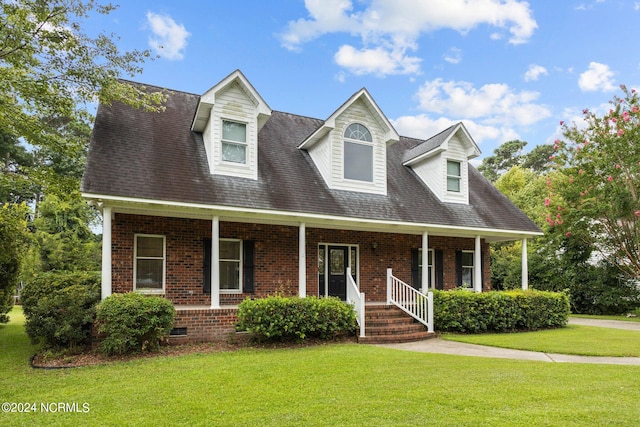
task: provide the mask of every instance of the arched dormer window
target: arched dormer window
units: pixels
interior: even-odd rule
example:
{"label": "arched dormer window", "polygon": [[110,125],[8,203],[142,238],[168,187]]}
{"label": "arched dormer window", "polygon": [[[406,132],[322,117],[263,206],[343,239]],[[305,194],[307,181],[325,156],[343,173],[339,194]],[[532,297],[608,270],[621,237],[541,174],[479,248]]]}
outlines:
{"label": "arched dormer window", "polygon": [[366,127],[358,123],[353,123],[347,127],[344,133],[344,160],[343,165],[344,169],[344,178],[347,179],[360,181],[373,182],[373,143],[371,134]]}

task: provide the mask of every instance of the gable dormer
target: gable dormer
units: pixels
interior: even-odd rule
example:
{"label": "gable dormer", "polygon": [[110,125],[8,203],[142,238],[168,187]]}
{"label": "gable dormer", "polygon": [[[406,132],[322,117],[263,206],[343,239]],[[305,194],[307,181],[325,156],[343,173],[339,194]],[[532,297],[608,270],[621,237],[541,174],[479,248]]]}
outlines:
{"label": "gable dormer", "polygon": [[299,148],[307,151],[310,155],[329,188],[386,195],[387,191],[387,146],[399,141],[399,135],[378,107],[366,89],[361,89],[329,117],[319,128],[300,144]]}
{"label": "gable dormer", "polygon": [[405,153],[403,165],[411,167],[421,179],[439,199],[445,202],[469,204],[468,161],[480,155],[480,150],[462,123],[454,125],[437,135],[417,145]]}
{"label": "gable dormer", "polygon": [[193,131],[202,132],[209,166],[211,174],[225,175],[248,178],[257,180],[258,174],[258,132],[266,122],[272,113],[270,108],[240,71],[236,70],[201,96],[192,126]]}

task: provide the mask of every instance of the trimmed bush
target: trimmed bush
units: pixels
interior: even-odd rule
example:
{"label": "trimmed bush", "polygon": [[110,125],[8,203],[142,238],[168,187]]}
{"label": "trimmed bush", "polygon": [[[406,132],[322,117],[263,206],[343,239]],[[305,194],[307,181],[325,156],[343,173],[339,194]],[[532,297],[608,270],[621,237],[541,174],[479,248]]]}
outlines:
{"label": "trimmed bush", "polygon": [[506,332],[518,330],[533,330],[565,326],[570,312],[569,305],[569,300],[566,294],[562,293],[535,291],[515,291],[475,293],[464,290],[454,291],[434,291],[434,321],[435,327],[438,331],[468,333],[499,332]]}
{"label": "trimmed bush", "polygon": [[25,285],[22,291],[21,296],[24,312],[26,318],[25,329],[33,343],[43,343],[45,347],[55,349],[73,349],[90,344],[91,340],[91,331],[97,303],[100,299],[100,274],[96,272],[74,272],[52,271],[37,275],[33,280]]}
{"label": "trimmed bush", "polygon": [[138,293],[131,292],[123,294],[114,294],[108,297],[98,305],[97,310],[96,322],[99,334],[105,334],[100,347],[101,351],[107,355],[135,353],[145,351],[157,351],[160,342],[168,337],[174,323],[175,315],[175,310],[171,302],[165,298],[154,296],[148,296]]}
{"label": "trimmed bush", "polygon": [[292,297],[272,296],[267,298],[255,299],[246,299],[239,305],[237,330],[244,330],[254,333],[262,340],[300,340],[313,337],[324,339],[329,339],[339,335],[354,333],[356,322],[356,315],[352,306],[333,297],[327,298],[308,297],[306,298]]}

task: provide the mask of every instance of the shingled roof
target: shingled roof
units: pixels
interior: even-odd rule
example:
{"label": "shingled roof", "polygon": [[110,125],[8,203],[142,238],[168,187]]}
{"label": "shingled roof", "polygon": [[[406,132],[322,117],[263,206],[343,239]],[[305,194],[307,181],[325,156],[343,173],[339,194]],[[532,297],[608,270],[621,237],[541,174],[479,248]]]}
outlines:
{"label": "shingled roof", "polygon": [[329,189],[307,152],[297,146],[323,124],[323,120],[274,111],[258,135],[258,180],[210,174],[202,134],[190,130],[200,95],[146,86],[151,90],[163,90],[168,93],[165,111],[160,113],[145,112],[117,103],[99,106],[91,140],[81,190],[87,197],[109,196],[167,202],[187,203],[208,206],[236,207],[295,213],[303,213],[431,225],[507,230],[527,234],[538,234],[541,230],[473,167],[469,166],[469,205],[441,202],[408,166],[403,166],[406,154],[421,142],[417,139],[401,137],[399,142],[387,148],[387,196]]}

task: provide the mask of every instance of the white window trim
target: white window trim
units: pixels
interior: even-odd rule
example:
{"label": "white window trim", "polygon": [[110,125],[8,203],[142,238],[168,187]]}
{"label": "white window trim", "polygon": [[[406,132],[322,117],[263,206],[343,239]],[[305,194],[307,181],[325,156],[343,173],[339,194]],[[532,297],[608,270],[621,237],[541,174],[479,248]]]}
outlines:
{"label": "white window trim", "polygon": [[[462,284],[464,289],[472,291],[474,291],[475,269],[476,267],[474,263],[470,266],[463,263],[462,262],[461,268],[464,273],[464,268],[472,270],[471,271],[471,282],[469,287],[464,287],[464,281]],[[475,251],[473,250],[463,250],[460,252],[464,253],[462,254],[467,253],[472,255],[471,259],[473,263],[475,259]]]}
{"label": "white window trim", "polygon": [[[166,284],[166,236],[162,235],[148,234],[136,233],[134,236],[133,270],[133,291],[148,294],[165,294]],[[137,263],[138,259],[160,259],[156,257],[138,257],[137,253],[138,237],[145,237],[162,238],[163,242],[163,255],[162,259],[163,263],[162,270],[162,289],[149,289],[147,288],[137,289]]]}
{"label": "white window trim", "polygon": [[[428,285],[429,289],[435,289],[435,253],[434,249],[428,249],[428,251],[431,256],[431,263],[427,267],[431,269]],[[418,247],[418,267],[422,272],[422,253],[423,249]]]}
{"label": "white window trim", "polygon": [[[353,122],[346,125],[342,134],[342,177],[344,181],[350,183],[369,184],[373,184],[376,182],[375,175],[375,144],[373,140],[373,135],[368,127],[359,122]],[[345,168],[346,154],[345,143],[358,144],[371,147],[372,151],[371,174],[371,180],[362,180],[345,177],[346,170]],[[358,124],[366,129],[371,137],[373,141],[367,141],[345,137],[345,132],[350,126],[355,124]]]}
{"label": "white window trim", "polygon": [[[235,167],[248,168],[250,163],[249,158],[249,142],[248,144],[249,123],[240,120],[222,117],[220,123],[220,161],[222,164],[234,166]],[[245,125],[245,129],[246,141],[244,142],[229,140],[224,140],[224,122],[228,122]],[[239,145],[245,147],[245,162],[243,163],[224,160],[223,150],[223,146],[225,143]]]}
{"label": "white window trim", "polygon": [[[446,192],[453,194],[463,194],[463,162],[457,159],[445,158],[445,168],[446,172],[445,183]],[[460,168],[460,175],[449,175],[448,170],[448,162],[454,162],[459,164]],[[448,182],[449,178],[454,178],[458,180],[459,186],[459,190],[457,191],[453,190],[449,190]]]}
{"label": "white window trim", "polygon": [[[221,238],[218,242],[239,242],[239,259],[234,259],[224,258],[220,257],[219,262],[220,263],[224,261],[239,261],[239,289],[224,289],[220,288],[220,294],[241,294],[243,291],[243,266],[244,262],[243,249],[243,240],[239,239],[225,239]],[[220,275],[221,270],[218,264],[218,275]],[[222,286],[222,282],[220,285]]]}

